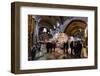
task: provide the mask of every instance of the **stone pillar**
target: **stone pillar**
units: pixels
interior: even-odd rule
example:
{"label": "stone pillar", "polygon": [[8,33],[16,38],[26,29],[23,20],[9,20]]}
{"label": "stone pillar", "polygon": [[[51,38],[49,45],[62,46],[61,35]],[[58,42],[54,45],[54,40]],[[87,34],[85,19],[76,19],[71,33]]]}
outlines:
{"label": "stone pillar", "polygon": [[31,49],[33,45],[33,40],[34,28],[35,22],[33,18],[32,19],[32,15],[28,15],[28,56],[30,59],[31,55]]}

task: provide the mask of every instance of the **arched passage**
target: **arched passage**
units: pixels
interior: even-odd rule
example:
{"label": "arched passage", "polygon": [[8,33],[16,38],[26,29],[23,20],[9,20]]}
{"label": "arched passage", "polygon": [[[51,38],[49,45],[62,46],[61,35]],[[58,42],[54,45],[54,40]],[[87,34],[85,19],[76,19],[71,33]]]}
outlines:
{"label": "arched passage", "polygon": [[85,21],[79,20],[74,20],[70,22],[65,29],[64,32],[69,35],[76,36],[80,34],[80,31],[83,35],[84,33],[84,31],[87,26],[87,23]]}

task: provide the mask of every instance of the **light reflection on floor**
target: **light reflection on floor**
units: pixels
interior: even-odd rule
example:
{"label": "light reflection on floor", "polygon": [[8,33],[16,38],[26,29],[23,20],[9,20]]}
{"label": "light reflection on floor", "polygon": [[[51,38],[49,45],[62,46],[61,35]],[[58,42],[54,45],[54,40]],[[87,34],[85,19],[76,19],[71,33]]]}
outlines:
{"label": "light reflection on floor", "polygon": [[[53,50],[51,53],[46,53],[46,52],[45,48],[43,51],[37,52],[35,60],[47,60],[60,59],[74,59],[78,57],[75,57],[74,51],[72,56],[69,52],[69,54],[64,54],[63,50],[58,48],[56,48],[54,52]],[[88,56],[87,57],[87,52],[86,48],[82,48],[81,57],[82,58],[87,58]]]}

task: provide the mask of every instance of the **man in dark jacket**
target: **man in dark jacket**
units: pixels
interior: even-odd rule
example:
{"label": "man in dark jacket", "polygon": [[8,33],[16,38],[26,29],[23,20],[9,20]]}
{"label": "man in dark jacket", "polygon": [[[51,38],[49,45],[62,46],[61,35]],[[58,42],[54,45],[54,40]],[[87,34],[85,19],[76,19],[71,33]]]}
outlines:
{"label": "man in dark jacket", "polygon": [[48,42],[46,44],[47,53],[53,52],[52,51],[52,43]]}
{"label": "man in dark jacket", "polygon": [[65,55],[68,54],[68,42],[64,42],[64,53]]}
{"label": "man in dark jacket", "polygon": [[78,52],[77,56],[79,57],[77,58],[81,58],[81,57],[82,45],[80,41],[78,41],[77,48]]}
{"label": "man in dark jacket", "polygon": [[74,48],[74,41],[71,41],[70,44],[71,52],[71,56],[73,56]]}
{"label": "man in dark jacket", "polygon": [[76,44],[74,48],[75,54],[76,59],[77,58],[81,58],[81,55],[82,45],[80,41],[78,41],[74,44]]}

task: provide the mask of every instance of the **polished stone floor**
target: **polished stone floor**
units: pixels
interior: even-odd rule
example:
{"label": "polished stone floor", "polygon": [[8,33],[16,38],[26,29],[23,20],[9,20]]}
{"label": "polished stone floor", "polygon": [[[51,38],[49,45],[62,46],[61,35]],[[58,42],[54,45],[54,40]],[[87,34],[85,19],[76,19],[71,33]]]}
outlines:
{"label": "polished stone floor", "polygon": [[[54,49],[56,50],[51,52],[52,53],[47,53],[45,48],[43,48],[42,51],[36,53],[36,57],[35,60],[48,60],[61,59],[74,59],[78,57],[75,57],[74,51],[72,56],[69,51],[69,54],[64,54],[63,50],[62,50],[58,48]],[[87,58],[88,57],[86,48],[83,48],[81,54],[81,58]]]}

